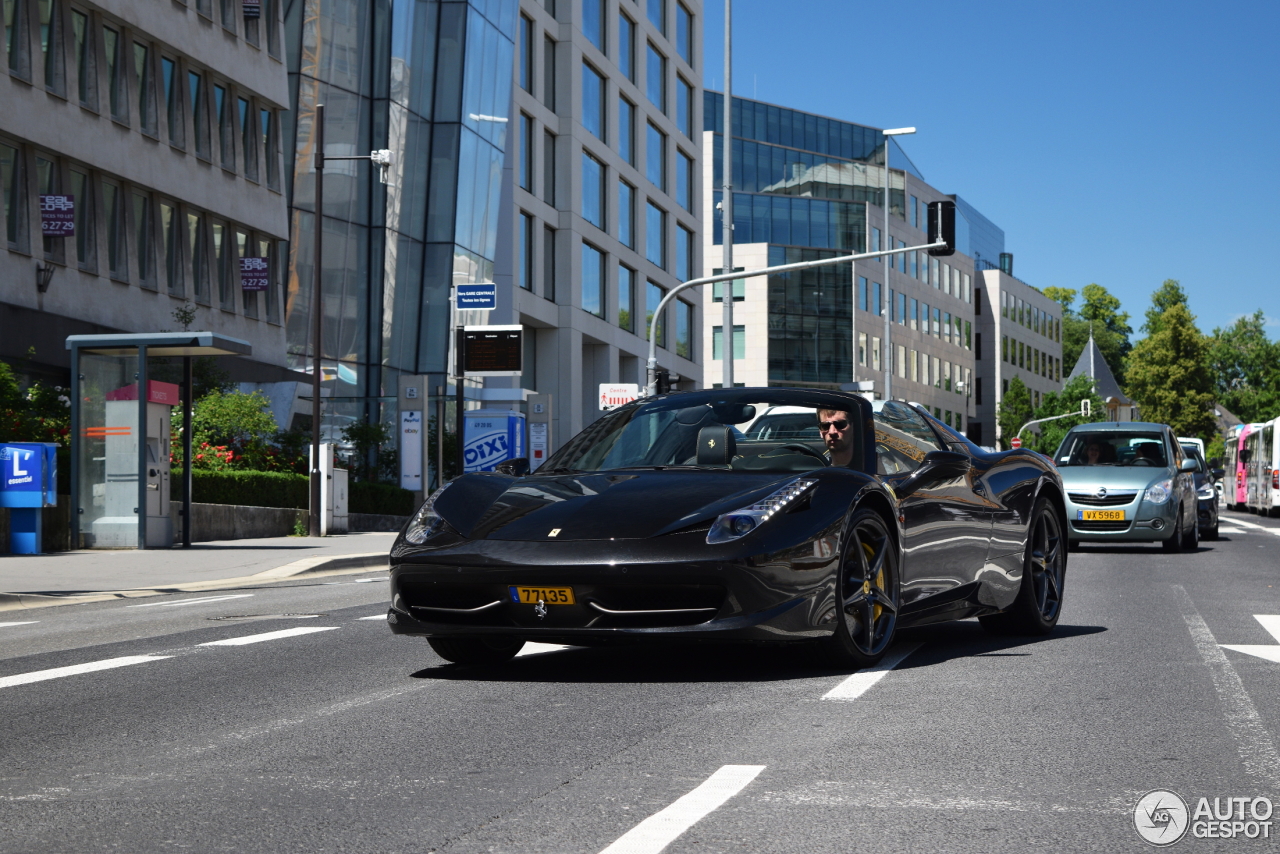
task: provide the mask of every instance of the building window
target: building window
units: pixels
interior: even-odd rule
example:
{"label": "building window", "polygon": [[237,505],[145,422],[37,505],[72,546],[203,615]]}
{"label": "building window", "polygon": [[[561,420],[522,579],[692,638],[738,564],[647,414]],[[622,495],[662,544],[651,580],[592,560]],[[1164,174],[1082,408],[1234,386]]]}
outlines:
{"label": "building window", "polygon": [[153,136],[158,136],[156,116],[156,103],[154,82],[151,70],[150,53],[149,48],[145,45],[135,42],[133,46],[135,79],[138,90],[138,104],[139,126],[143,133]]}
{"label": "building window", "polygon": [[583,19],[582,30],[584,34],[601,52],[605,52],[604,23],[604,17],[603,0],[582,0]]}
{"label": "building window", "polygon": [[231,271],[232,253],[231,240],[226,226],[216,222],[212,224],[213,258],[217,280],[219,303],[220,308],[226,311],[234,311],[234,305],[230,275]]}
{"label": "building window", "polygon": [[124,194],[118,186],[108,182],[103,182],[104,212],[108,250],[108,270],[111,277],[121,281],[128,281],[126,230],[124,206]]}
{"label": "building window", "polygon": [[548,131],[544,135],[543,154],[543,199],[548,205],[555,206],[555,179],[556,175],[555,160],[556,136]]}
{"label": "building window", "polygon": [[634,226],[633,222],[634,210],[634,189],[624,181],[618,181],[618,239],[624,245],[630,248],[634,248]]}
{"label": "building window", "polygon": [[676,355],[686,359],[692,360],[694,356],[693,330],[694,306],[678,298],[675,302],[676,318]]}
{"label": "building window", "polygon": [[[654,317],[662,300],[666,293],[666,289],[649,280],[646,291],[646,314],[644,335],[646,341],[649,340],[649,333],[654,324]],[[658,347],[666,347],[665,330],[665,316],[659,316],[656,328],[656,341]]]}
{"label": "building window", "polygon": [[195,213],[187,213],[186,251],[191,264],[192,288],[196,301],[207,305],[209,301],[209,289],[206,234],[202,215]]}
{"label": "building window", "polygon": [[895,365],[897,376],[904,379],[907,377],[907,371],[906,350],[904,345],[896,345]]}
{"label": "building window", "polygon": [[198,13],[207,18],[212,18],[212,0],[195,0],[195,6]]}
{"label": "building window", "polygon": [[865,367],[869,361],[867,361],[868,337],[866,333],[858,333],[858,364]]}
{"label": "building window", "polygon": [[550,111],[555,111],[556,107],[555,89],[556,41],[547,36],[544,40],[543,85],[543,103]]}
{"label": "building window", "polygon": [[136,254],[137,274],[138,281],[144,286],[154,289],[156,286],[154,264],[154,239],[151,200],[147,194],[134,192],[132,196],[132,223]]}
{"label": "building window", "polygon": [[693,259],[694,247],[693,232],[681,225],[677,225],[676,232],[676,275],[682,282],[693,280]]}
{"label": "building window", "polygon": [[676,9],[677,14],[676,21],[676,46],[678,54],[691,66],[693,65],[693,30],[692,13],[682,4],[677,2]]}
{"label": "building window", "polygon": [[879,372],[881,369],[881,338],[873,336],[871,339],[870,352],[872,370]]}
{"label": "building window", "polygon": [[909,377],[912,382],[918,382],[919,376],[919,360],[917,351],[911,348],[908,352],[907,357],[909,372]]}
{"label": "building window", "polygon": [[529,192],[533,191],[532,163],[533,155],[533,118],[521,113],[519,123],[520,135],[519,146],[519,186]]}
{"label": "building window", "polygon": [[235,25],[235,12],[236,4],[235,0],[220,0],[220,18],[222,26],[227,29],[234,31]]}
{"label": "building window", "polygon": [[676,194],[677,202],[688,211],[692,212],[694,208],[692,196],[693,184],[693,160],[682,152],[677,150],[676,164],[677,170],[676,179]]}
{"label": "building window", "polygon": [[30,80],[30,66],[27,19],[27,0],[4,0],[3,4],[8,66],[11,73],[24,79]]}
{"label": "building window", "polygon": [[47,89],[61,96],[65,96],[66,88],[62,16],[62,4],[53,0],[40,0],[39,9],[45,85]]}
{"label": "building window", "polygon": [[603,230],[605,226],[604,214],[605,184],[605,168],[602,163],[584,150],[582,154],[582,218]]}
{"label": "building window", "polygon": [[646,82],[646,94],[650,102],[654,104],[661,112],[666,113],[666,92],[665,88],[666,70],[666,57],[659,53],[652,44],[648,42],[647,47]]}
{"label": "building window", "polygon": [[919,303],[917,299],[913,298],[910,300],[909,319],[909,328],[913,330],[918,330],[919,307]]}
{"label": "building window", "polygon": [[164,256],[164,270],[165,282],[168,293],[175,296],[183,296],[181,244],[181,232],[179,215],[176,207],[162,201],[160,205],[160,218],[162,249]]}
{"label": "building window", "polygon": [[975,360],[982,360],[982,333],[980,332],[975,333],[973,338],[974,342],[974,346]]}
{"label": "building window", "polygon": [[626,15],[620,14],[618,18],[619,24],[618,67],[620,71],[627,80],[634,82],[635,78],[634,59],[634,24]]}
{"label": "building window", "polygon": [[533,217],[526,213],[520,212],[519,249],[517,272],[517,285],[526,290],[533,290],[533,269],[532,244],[534,232],[534,222]]}
{"label": "building window", "polygon": [[178,73],[176,62],[172,59],[161,56],[161,62],[163,93],[166,112],[168,140],[172,146],[183,147],[185,143],[184,118],[181,108],[181,93],[177,77]]}
{"label": "building window", "polygon": [[[745,359],[745,325],[734,325],[733,330],[733,360]],[[712,360],[718,361],[723,359],[723,325],[713,327],[712,345],[713,349]]]}
{"label": "building window", "polygon": [[542,297],[555,302],[557,296],[556,291],[556,230],[547,226],[544,230]]}
{"label": "building window", "polygon": [[618,266],[618,310],[617,323],[620,328],[630,332],[634,332],[634,289],[635,275],[634,271],[623,265]]}
{"label": "building window", "polygon": [[89,35],[89,20],[88,15],[72,9],[72,31],[76,68],[78,98],[81,105],[93,109],[97,109],[95,66],[93,62],[93,41]]}
{"label": "building window", "polygon": [[273,110],[264,109],[259,112],[262,129],[263,139],[263,152],[267,184],[269,188],[279,190],[279,163],[278,138]]}
{"label": "building window", "polygon": [[123,46],[119,33],[110,27],[104,27],[104,49],[107,66],[107,78],[109,93],[109,104],[111,116],[120,121],[128,123],[126,93],[126,71],[122,54]]}
{"label": "building window", "polygon": [[585,129],[602,141],[605,141],[605,86],[603,77],[585,62],[582,66],[582,123]]}
{"label": "building window", "polygon": [[649,21],[664,35],[666,35],[666,10],[665,8],[666,0],[645,0],[646,4],[646,10]]}
{"label": "building window", "polygon": [[619,98],[618,107],[618,132],[617,149],[619,154],[626,163],[634,165],[634,117],[635,107],[626,98]]}
{"label": "building window", "polygon": [[519,66],[519,86],[526,91],[532,93],[533,65],[532,21],[522,14],[519,19],[519,34],[518,49],[520,54],[518,58]]}
{"label": "building window", "polygon": [[211,160],[210,148],[211,150],[210,132],[204,96],[204,85],[202,76],[196,72],[188,72],[189,90],[189,103],[192,115],[195,139],[195,152],[198,157],[205,160]]}
{"label": "building window", "polygon": [[256,182],[258,178],[258,164],[256,154],[257,149],[255,124],[249,101],[244,98],[238,98],[239,114],[244,171],[246,177]]}
{"label": "building window", "polygon": [[647,205],[646,228],[646,258],[660,268],[664,268],[666,253],[665,235],[666,225],[666,213],[650,201]]}
{"label": "building window", "polygon": [[276,241],[269,239],[259,239],[259,256],[267,259],[268,281],[268,287],[266,293],[266,306],[267,322],[279,324],[279,304],[277,296],[277,284],[279,277],[277,266],[279,254],[275,251]]}
{"label": "building window", "polygon": [[881,317],[884,310],[883,301],[883,286],[877,282],[871,282],[872,311],[877,317]]}
{"label": "building window", "polygon": [[82,270],[96,274],[96,247],[93,185],[87,173],[72,169],[70,173],[72,191],[76,201],[75,211],[76,247],[78,267]]}
{"label": "building window", "polygon": [[666,145],[666,135],[651,123],[647,123],[646,154],[646,177],[648,181],[662,191],[666,191],[665,153]]}
{"label": "building window", "polygon": [[[741,302],[745,300],[745,279],[736,279],[731,281],[732,295],[733,302]],[[724,282],[717,282],[712,284],[713,302],[723,302],[723,294]],[[724,272],[723,268],[714,268],[712,272],[713,277],[720,275]],[[745,269],[742,267],[735,267],[732,272],[740,272]]]}
{"label": "building window", "polygon": [[693,110],[694,104],[693,87],[678,75],[676,91],[677,95],[676,114],[677,127],[685,137],[692,139],[694,126]]}
{"label": "building window", "polygon": [[581,260],[582,264],[581,281],[581,307],[584,311],[600,317],[604,317],[604,267],[605,255],[599,250],[584,241],[582,245]]}
{"label": "building window", "polygon": [[908,212],[909,210],[910,223],[912,227],[918,227],[918,201],[916,196],[912,195],[909,198]]}
{"label": "building window", "polygon": [[233,121],[231,113],[231,103],[226,88],[219,85],[214,85],[214,106],[217,116],[221,164],[224,169],[235,170],[235,156],[233,140]]}
{"label": "building window", "polygon": [[239,260],[249,256],[248,244],[248,236],[244,231],[235,230],[235,252],[232,258],[232,274],[233,290],[240,293],[244,316],[255,318],[259,317],[258,306],[258,295],[256,291],[246,291],[243,287],[240,271]]}

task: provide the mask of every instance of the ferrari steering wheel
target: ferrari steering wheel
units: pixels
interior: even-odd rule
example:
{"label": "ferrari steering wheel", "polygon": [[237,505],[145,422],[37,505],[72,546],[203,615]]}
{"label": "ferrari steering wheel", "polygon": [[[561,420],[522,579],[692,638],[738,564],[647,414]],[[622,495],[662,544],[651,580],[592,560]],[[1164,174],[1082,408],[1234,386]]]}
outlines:
{"label": "ferrari steering wheel", "polygon": [[795,442],[781,445],[778,450],[792,450],[816,458],[829,465],[829,461],[826,456],[816,451],[811,447],[803,443]]}

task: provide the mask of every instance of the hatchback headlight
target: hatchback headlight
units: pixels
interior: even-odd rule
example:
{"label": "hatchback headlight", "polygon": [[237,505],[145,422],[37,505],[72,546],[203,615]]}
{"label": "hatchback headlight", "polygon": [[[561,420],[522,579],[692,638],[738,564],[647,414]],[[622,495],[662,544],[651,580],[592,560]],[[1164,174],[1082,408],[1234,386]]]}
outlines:
{"label": "hatchback headlight", "polygon": [[446,525],[445,520],[434,511],[434,506],[438,497],[451,485],[447,483],[429,496],[410,521],[405,530],[404,537],[406,541],[412,544],[421,544]]}
{"label": "hatchback headlight", "polygon": [[753,504],[735,511],[721,515],[716,519],[707,535],[707,544],[717,544],[736,540],[750,533],[801,495],[817,481],[811,478],[798,478]]}
{"label": "hatchback headlight", "polygon": [[1202,500],[1211,500],[1216,499],[1217,495],[1216,491],[1212,485],[1206,483],[1197,490],[1197,497]]}
{"label": "hatchback headlight", "polygon": [[1169,478],[1151,485],[1147,488],[1144,497],[1145,501],[1151,504],[1158,505],[1165,504],[1169,499],[1172,488],[1172,482]]}

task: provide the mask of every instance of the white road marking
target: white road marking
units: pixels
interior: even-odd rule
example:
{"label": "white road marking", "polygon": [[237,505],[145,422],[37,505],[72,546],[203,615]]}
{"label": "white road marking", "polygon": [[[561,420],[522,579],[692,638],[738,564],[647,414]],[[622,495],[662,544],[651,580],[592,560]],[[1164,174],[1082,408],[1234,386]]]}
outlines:
{"label": "white road marking", "polygon": [[358,621],[365,621],[380,620],[384,621],[387,619],[385,614],[379,614],[377,615],[369,616],[357,618]]}
{"label": "white road marking", "polygon": [[170,658],[173,656],[157,655],[143,655],[114,658],[83,664],[63,667],[0,678],[0,688],[9,687],[122,667]]}
{"label": "white road marking", "polygon": [[337,629],[339,627],[300,627],[287,629],[247,636],[227,639],[199,644],[199,646],[241,646],[278,639]]}
{"label": "white road marking", "polygon": [[16,626],[33,624],[40,621],[19,621],[17,622],[0,622],[0,628],[5,627],[9,627]]}
{"label": "white road marking", "polygon": [[529,642],[518,652],[516,657],[545,654],[546,653],[556,652],[570,648],[566,645],[549,644],[541,643]]}
{"label": "white road marking", "polygon": [[254,594],[236,594],[223,596],[207,597],[169,602],[157,602],[126,606],[131,608],[142,607],[170,607],[183,606],[193,604],[214,602],[242,598],[246,598],[254,596]]}
{"label": "white road marking", "polygon": [[1273,786],[1280,786],[1280,756],[1238,674],[1219,645],[1182,585],[1171,585],[1181,607],[1183,617],[1196,648],[1209,671],[1215,688],[1222,704],[1227,726],[1234,738],[1242,763],[1256,778]]}
{"label": "white road marking", "polygon": [[821,698],[825,700],[855,700],[879,681],[889,671],[893,669],[921,646],[921,642],[896,646],[874,667],[856,672],[848,677]]}
{"label": "white road marking", "polygon": [[1224,648],[1251,655],[1275,662],[1280,663],[1280,615],[1254,615],[1254,617],[1276,641],[1277,645],[1240,645],[1220,644]]}
{"label": "white road marking", "polygon": [[1230,525],[1234,525],[1265,532],[1280,536],[1280,528],[1270,527],[1241,519],[1232,518],[1228,521]]}
{"label": "white road marking", "polygon": [[602,851],[601,854],[657,854],[697,822],[722,805],[748,785],[767,766],[757,765],[725,765],[699,786],[664,809],[647,818]]}

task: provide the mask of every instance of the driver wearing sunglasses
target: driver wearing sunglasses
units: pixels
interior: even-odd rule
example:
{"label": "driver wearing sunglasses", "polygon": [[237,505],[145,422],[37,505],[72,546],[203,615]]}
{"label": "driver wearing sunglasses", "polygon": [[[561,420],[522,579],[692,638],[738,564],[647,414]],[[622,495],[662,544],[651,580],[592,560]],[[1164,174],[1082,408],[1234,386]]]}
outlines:
{"label": "driver wearing sunglasses", "polygon": [[817,413],[819,430],[827,449],[827,456],[832,466],[848,466],[852,461],[853,448],[852,435],[852,423],[849,411],[819,409]]}

